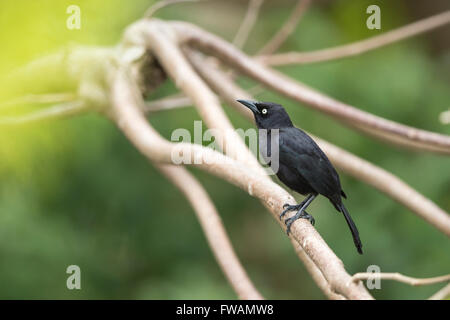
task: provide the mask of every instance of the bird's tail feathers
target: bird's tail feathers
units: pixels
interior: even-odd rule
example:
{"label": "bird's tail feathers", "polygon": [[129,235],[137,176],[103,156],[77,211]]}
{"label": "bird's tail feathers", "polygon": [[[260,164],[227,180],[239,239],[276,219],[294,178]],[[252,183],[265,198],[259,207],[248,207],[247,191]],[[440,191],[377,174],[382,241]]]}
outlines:
{"label": "bird's tail feathers", "polygon": [[341,204],[337,206],[340,212],[341,211],[342,212],[349,227],[351,231],[354,243],[357,249],[358,253],[363,254],[362,248],[362,244],[360,239],[358,230],[350,215],[344,205],[341,202]]}

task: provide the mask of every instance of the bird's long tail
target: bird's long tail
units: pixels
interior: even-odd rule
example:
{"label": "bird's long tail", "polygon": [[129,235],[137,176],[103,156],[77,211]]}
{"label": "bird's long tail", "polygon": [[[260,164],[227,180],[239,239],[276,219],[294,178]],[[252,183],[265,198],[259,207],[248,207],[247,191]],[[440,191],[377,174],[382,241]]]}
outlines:
{"label": "bird's long tail", "polygon": [[349,227],[351,231],[354,243],[356,247],[359,254],[363,254],[362,248],[362,244],[360,239],[358,230],[351,217],[344,205],[342,203],[337,206],[340,212],[341,211],[342,212]]}

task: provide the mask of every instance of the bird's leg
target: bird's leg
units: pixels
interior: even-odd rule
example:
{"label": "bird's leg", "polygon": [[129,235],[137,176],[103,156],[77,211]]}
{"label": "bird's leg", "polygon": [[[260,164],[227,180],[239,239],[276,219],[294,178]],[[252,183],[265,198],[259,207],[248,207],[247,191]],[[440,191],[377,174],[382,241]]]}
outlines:
{"label": "bird's leg", "polygon": [[287,203],[283,205],[283,208],[284,210],[279,216],[280,221],[286,213],[290,211],[294,211],[298,210],[305,204],[308,199],[308,197],[306,197],[300,204],[294,205],[290,205]]}
{"label": "bird's leg", "polygon": [[287,235],[289,235],[291,226],[293,222],[294,222],[300,218],[303,218],[309,220],[312,225],[314,225],[315,221],[313,217],[306,212],[305,211],[309,204],[314,200],[317,195],[318,194],[311,194],[302,202],[303,204],[302,206],[294,216],[290,218],[285,220],[285,223],[287,227],[286,229]]}

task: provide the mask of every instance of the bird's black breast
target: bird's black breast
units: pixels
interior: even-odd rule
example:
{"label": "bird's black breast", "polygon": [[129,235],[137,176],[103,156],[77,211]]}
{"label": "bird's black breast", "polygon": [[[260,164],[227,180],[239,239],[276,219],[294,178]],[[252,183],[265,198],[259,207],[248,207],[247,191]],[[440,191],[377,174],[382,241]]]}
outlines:
{"label": "bird's black breast", "polygon": [[309,193],[314,192],[319,193],[327,197],[331,200],[340,202],[341,188],[338,174],[326,156],[316,143],[306,133],[299,129],[294,127],[289,127],[279,129],[279,158],[280,168],[278,176],[282,182],[292,189],[301,193]]}
{"label": "bird's black breast", "polygon": [[278,170],[276,174],[279,179],[282,182],[291,189],[303,195],[309,194],[315,192],[316,192],[310,185],[306,179],[300,174],[299,174],[298,170],[292,168],[282,163],[280,163]]}

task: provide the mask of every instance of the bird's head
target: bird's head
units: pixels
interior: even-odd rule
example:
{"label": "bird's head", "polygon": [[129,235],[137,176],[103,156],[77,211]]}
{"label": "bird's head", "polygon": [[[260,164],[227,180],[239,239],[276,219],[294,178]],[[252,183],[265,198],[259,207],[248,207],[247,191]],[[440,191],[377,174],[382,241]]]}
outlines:
{"label": "bird's head", "polygon": [[259,102],[247,100],[236,100],[248,108],[253,112],[255,119],[258,128],[267,129],[277,129],[287,127],[292,127],[293,125],[287,113],[283,107],[279,104],[274,103],[270,102]]}

